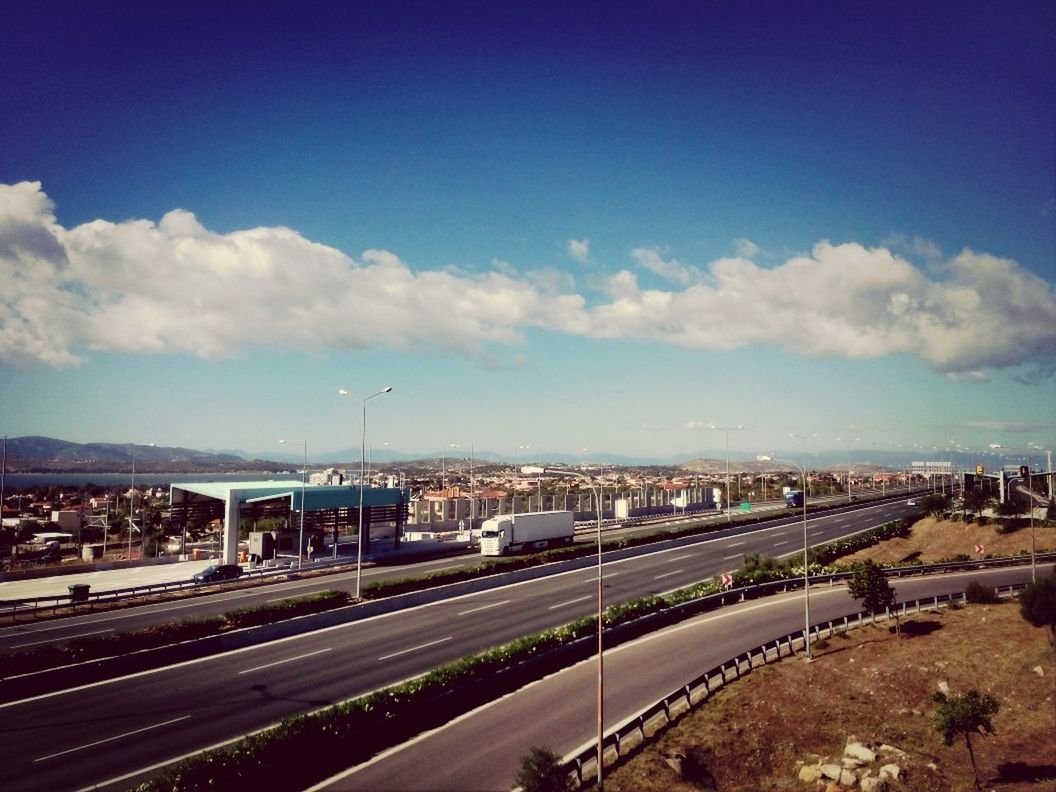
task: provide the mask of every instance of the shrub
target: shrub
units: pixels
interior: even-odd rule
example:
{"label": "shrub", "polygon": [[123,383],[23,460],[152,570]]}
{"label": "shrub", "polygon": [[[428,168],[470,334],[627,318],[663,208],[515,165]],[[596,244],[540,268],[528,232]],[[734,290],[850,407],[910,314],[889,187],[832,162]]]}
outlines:
{"label": "shrub", "polygon": [[562,769],[561,757],[547,747],[533,747],[522,759],[520,768],[514,782],[525,792],[564,792],[569,789],[568,773]]}
{"label": "shrub", "polygon": [[967,586],[965,590],[965,597],[969,603],[980,604],[993,604],[999,602],[999,598],[995,590],[992,586],[984,585],[977,581],[972,581]]}

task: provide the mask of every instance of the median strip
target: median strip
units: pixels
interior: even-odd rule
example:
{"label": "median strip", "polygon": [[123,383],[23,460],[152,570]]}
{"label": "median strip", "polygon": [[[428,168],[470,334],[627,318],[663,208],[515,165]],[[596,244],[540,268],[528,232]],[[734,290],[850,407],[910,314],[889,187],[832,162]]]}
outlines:
{"label": "median strip", "polygon": [[80,634],[73,636],[62,636],[50,639],[13,645],[10,648],[14,649],[54,642],[64,640],[85,637],[85,636],[96,635],[104,633],[113,632],[112,628]]}

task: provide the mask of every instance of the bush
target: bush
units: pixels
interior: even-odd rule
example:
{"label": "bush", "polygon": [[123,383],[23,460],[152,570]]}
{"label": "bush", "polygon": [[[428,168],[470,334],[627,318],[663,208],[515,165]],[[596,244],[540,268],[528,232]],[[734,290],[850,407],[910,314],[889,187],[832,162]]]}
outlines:
{"label": "bush", "polygon": [[969,603],[980,604],[994,604],[1000,601],[994,588],[990,586],[982,584],[977,581],[971,581],[965,589],[965,595],[966,599]]}
{"label": "bush", "polygon": [[561,757],[547,747],[533,747],[522,759],[520,768],[515,779],[515,784],[521,787],[524,792],[565,792],[569,789],[568,774],[561,766]]}

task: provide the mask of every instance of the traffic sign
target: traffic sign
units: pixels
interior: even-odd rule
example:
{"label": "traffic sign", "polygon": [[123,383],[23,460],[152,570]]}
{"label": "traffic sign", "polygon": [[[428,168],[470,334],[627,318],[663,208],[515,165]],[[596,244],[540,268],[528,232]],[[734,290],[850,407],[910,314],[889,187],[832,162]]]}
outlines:
{"label": "traffic sign", "polygon": [[722,587],[728,587],[732,586],[733,582],[733,577],[729,574],[723,574],[721,577]]}
{"label": "traffic sign", "polygon": [[984,466],[982,465],[977,465],[976,468],[976,474],[982,476],[980,475],[984,475]]}
{"label": "traffic sign", "polygon": [[975,552],[981,556],[984,554],[984,546],[980,544],[976,544],[975,547]]}

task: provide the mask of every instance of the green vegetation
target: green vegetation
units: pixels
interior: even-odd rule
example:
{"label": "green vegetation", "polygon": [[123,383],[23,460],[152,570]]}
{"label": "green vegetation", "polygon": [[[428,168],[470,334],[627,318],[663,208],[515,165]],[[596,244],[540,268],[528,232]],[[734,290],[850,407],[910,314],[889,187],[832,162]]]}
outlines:
{"label": "green vegetation", "polygon": [[1049,641],[1056,652],[1056,572],[1050,575],[1042,578],[1029,585],[1019,596],[1020,612],[1023,618],[1035,627],[1047,627],[1049,631]]}
{"label": "green vegetation", "polygon": [[999,702],[990,695],[981,696],[977,690],[971,690],[962,696],[947,697],[943,692],[934,692],[933,699],[937,706],[934,715],[936,728],[943,736],[946,746],[951,745],[959,733],[964,735],[975,778],[975,789],[980,790],[978,772],[970,737],[972,733],[989,734],[995,733],[990,719],[999,709]]}
{"label": "green vegetation", "polygon": [[976,581],[971,581],[965,589],[965,597],[967,602],[975,604],[994,604],[999,602],[999,598],[993,586],[984,585]]}
{"label": "green vegetation", "polygon": [[547,747],[532,747],[522,760],[520,768],[515,779],[515,785],[521,788],[522,792],[566,792],[569,788],[568,773],[561,764],[561,757]]}
{"label": "green vegetation", "polygon": [[[851,596],[860,601],[863,607],[874,615],[893,607],[895,603],[895,592],[882,569],[872,561],[867,561],[852,566],[852,576],[848,585],[848,589]],[[898,615],[896,610],[895,615],[897,633],[899,630]]]}

